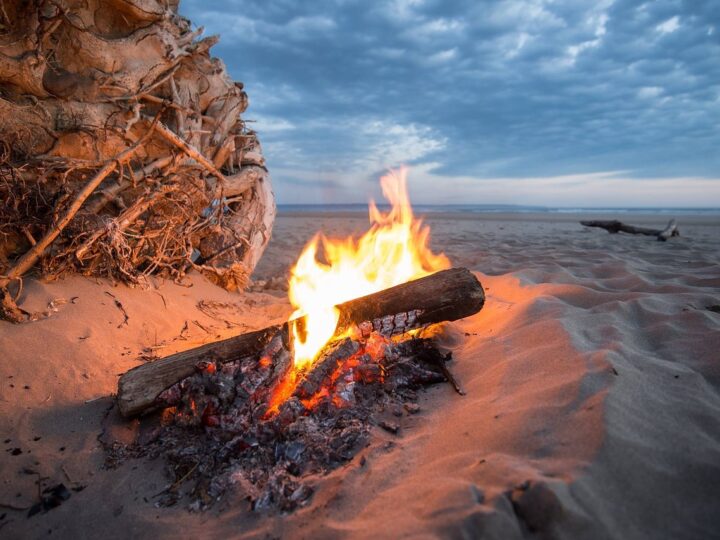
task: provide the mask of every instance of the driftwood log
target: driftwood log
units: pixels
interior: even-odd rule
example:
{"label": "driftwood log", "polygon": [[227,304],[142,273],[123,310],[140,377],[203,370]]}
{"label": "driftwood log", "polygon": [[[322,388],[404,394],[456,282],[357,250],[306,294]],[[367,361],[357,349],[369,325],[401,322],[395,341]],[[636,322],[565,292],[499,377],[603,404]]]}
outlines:
{"label": "driftwood log", "polygon": [[143,284],[147,275],[160,274],[179,280],[191,268],[198,269],[219,285],[231,290],[243,288],[269,240],[275,214],[274,196],[257,136],[240,117],[249,104],[242,83],[232,81],[223,63],[208,53],[218,36],[201,38],[202,28],[195,30],[178,12],[178,0],[3,0],[0,4],[0,308],[0,316],[21,323],[23,313],[14,309],[7,288],[35,266],[50,278],[69,271],[115,279],[132,284]]}
{"label": "driftwood log", "polygon": [[659,241],[666,241],[669,237],[679,236],[679,231],[675,219],[671,219],[665,229],[655,229],[628,225],[616,220],[601,220],[581,221],[582,226],[603,228],[612,234],[623,232],[631,234],[638,234],[656,237]]}
{"label": "driftwood log", "polygon": [[[485,299],[483,288],[475,276],[468,269],[458,268],[443,271],[338,305],[340,317],[336,331],[337,336],[349,329],[354,329],[364,335],[374,331],[387,335],[394,335],[435,323],[455,320],[472,315],[483,307]],[[121,376],[118,386],[118,403],[121,414],[126,417],[138,414],[152,407],[161,393],[172,385],[193,374],[198,363],[203,360],[212,360],[222,363],[257,355],[278,333],[288,345],[290,332],[301,331],[302,319],[281,325],[274,326],[174,354],[163,359],[136,367]]]}

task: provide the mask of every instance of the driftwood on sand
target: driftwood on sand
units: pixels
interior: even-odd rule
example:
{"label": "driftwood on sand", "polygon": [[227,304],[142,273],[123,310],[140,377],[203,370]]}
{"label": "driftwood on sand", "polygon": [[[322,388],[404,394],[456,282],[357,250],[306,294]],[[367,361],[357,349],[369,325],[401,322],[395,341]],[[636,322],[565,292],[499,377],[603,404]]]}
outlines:
{"label": "driftwood on sand", "polygon": [[[396,335],[434,323],[456,320],[474,314],[482,308],[485,298],[483,288],[475,276],[468,269],[458,268],[443,271],[338,305],[340,317],[336,331],[337,336],[349,329],[353,329],[363,335],[375,331],[385,335]],[[211,360],[223,363],[256,355],[279,333],[287,344],[290,332],[302,332],[302,319],[288,323],[241,335],[175,354],[154,362],[136,367],[121,376],[118,387],[118,401],[120,412],[125,416],[136,415],[153,406],[157,397],[169,387],[192,374],[201,360]]]}
{"label": "driftwood on sand", "polygon": [[13,308],[14,299],[7,290],[35,266],[48,278],[70,271],[143,285],[148,275],[159,274],[178,280],[193,267],[229,291],[244,287],[270,238],[275,212],[274,196],[257,136],[240,117],[249,104],[242,83],[233,82],[222,62],[208,54],[218,37],[201,38],[202,29],[193,30],[189,21],[177,13],[177,0],[92,0],[73,2],[4,0],[0,12],[0,299],[0,316],[20,323],[24,312]]}
{"label": "driftwood on sand", "polygon": [[637,234],[657,237],[658,241],[666,241],[668,238],[680,235],[675,219],[671,219],[668,224],[664,229],[656,229],[634,226],[625,224],[617,220],[601,220],[581,221],[582,226],[603,228],[612,234],[623,232],[631,234]]}

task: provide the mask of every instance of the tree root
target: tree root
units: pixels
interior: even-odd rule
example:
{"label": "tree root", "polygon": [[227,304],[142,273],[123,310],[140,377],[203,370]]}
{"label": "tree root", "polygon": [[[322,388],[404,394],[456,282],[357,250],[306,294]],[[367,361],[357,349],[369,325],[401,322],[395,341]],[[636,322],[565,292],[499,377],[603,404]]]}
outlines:
{"label": "tree root", "polygon": [[42,274],[52,278],[72,271],[141,285],[154,273],[180,281],[188,270],[197,269],[221,286],[231,290],[244,287],[270,237],[275,213],[274,197],[256,134],[246,128],[240,117],[248,103],[241,83],[233,83],[222,64],[208,53],[217,37],[200,39],[201,29],[192,31],[189,22],[177,14],[177,2],[170,0],[88,0],[68,5],[50,0],[3,0],[3,17],[19,23],[9,26],[0,47],[0,219],[0,318],[23,323],[39,315],[23,311],[7,289],[12,282],[37,266]]}

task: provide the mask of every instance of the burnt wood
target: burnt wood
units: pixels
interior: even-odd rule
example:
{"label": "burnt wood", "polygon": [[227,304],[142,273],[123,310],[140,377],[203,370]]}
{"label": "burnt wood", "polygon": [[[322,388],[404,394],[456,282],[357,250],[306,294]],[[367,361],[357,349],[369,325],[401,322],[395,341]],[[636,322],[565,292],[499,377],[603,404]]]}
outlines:
{"label": "burnt wood", "polygon": [[[483,308],[485,297],[481,283],[467,268],[457,268],[443,271],[338,305],[340,313],[336,336],[352,328],[367,336],[372,330],[387,335],[400,334],[412,329],[435,323],[460,319],[476,313]],[[288,345],[290,331],[303,331],[303,318],[287,323],[240,335],[177,353],[151,363],[144,364],[132,369],[121,376],[118,385],[118,403],[121,414],[126,417],[136,415],[155,405],[157,397],[166,389],[192,374],[201,360],[211,360],[222,363],[258,355],[271,340],[280,333],[284,342]]]}
{"label": "burnt wood", "polygon": [[680,234],[677,227],[676,221],[672,218],[664,230],[633,226],[623,223],[617,220],[602,220],[580,221],[581,225],[588,227],[595,227],[602,228],[611,233],[616,233],[623,232],[631,234],[637,234],[650,236],[654,236],[661,241],[665,241],[669,238]]}

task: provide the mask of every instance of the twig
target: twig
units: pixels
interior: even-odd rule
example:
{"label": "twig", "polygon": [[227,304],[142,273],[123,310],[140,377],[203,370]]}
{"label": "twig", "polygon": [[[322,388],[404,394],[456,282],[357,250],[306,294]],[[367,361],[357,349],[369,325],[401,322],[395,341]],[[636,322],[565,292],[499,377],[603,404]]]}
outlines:
{"label": "twig", "polygon": [[155,202],[156,198],[165,194],[172,190],[173,186],[161,186],[161,188],[145,197],[138,198],[132,206],[104,227],[99,228],[85,240],[81,246],[76,250],[75,254],[78,260],[82,261],[85,256],[94,243],[105,234],[112,230],[119,232],[123,231],[128,227]]}
{"label": "twig", "polygon": [[167,305],[165,297],[160,293],[156,291],[153,291],[158,295],[159,295],[162,300],[163,304],[165,309],[167,309]]}
{"label": "twig", "polygon": [[433,355],[433,358],[448,382],[450,383],[458,394],[462,396],[466,395],[466,393],[455,378],[448,368],[446,364],[447,360],[451,359],[451,353],[447,353],[447,354],[444,358],[440,355]]}
{"label": "twig", "polygon": [[141,94],[137,97],[139,99],[166,106],[175,110],[185,112],[191,114],[195,112],[191,109],[182,106],[172,102],[166,99],[155,96],[151,94]]}
{"label": "twig", "polygon": [[[95,198],[89,202],[86,208],[89,213],[97,213],[104,208],[104,206],[126,188],[133,184],[123,177],[116,183],[99,192]],[[142,174],[142,178],[144,179],[156,170],[160,170],[172,163],[173,159],[172,155],[158,159],[136,171],[129,168],[129,173],[133,176]]]}
{"label": "twig", "polygon": [[205,168],[214,176],[218,179],[221,184],[226,183],[225,175],[216,168],[214,164],[210,161],[202,154],[188,143],[161,123],[158,123],[156,127],[158,134],[177,147],[194,160]]}
{"label": "twig", "polygon": [[120,328],[124,325],[128,325],[129,317],[125,310],[123,305],[114,295],[109,292],[105,291],[105,294],[113,298],[115,306],[123,313],[124,319],[116,328]]}
{"label": "twig", "polygon": [[192,322],[206,333],[208,334],[211,333],[208,329],[196,320],[192,320]]}
{"label": "twig", "polygon": [[158,497],[163,494],[174,490],[192,474],[197,468],[199,464],[199,461],[194,463],[194,465],[187,473],[173,483],[151,497],[152,498]]}
{"label": "twig", "polygon": [[152,133],[157,122],[157,116],[148,131],[135,144],[121,152],[112,160],[106,163],[104,167],[80,190],[73,201],[56,224],[27,252],[17,260],[15,264],[6,275],[0,278],[0,288],[6,287],[10,282],[26,273],[37,261],[47,248],[70,222],[87,199],[109,174],[113,172],[119,164],[133,155]]}

